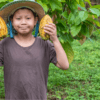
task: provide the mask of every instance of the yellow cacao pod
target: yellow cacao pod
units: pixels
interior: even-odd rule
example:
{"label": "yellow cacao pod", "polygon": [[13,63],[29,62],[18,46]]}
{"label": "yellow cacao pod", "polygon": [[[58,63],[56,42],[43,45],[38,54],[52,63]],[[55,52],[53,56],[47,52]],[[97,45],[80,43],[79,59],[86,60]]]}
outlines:
{"label": "yellow cacao pod", "polygon": [[44,28],[43,28],[46,24],[53,23],[51,17],[49,15],[45,15],[41,20],[40,22],[39,31],[40,35],[43,40],[47,40],[51,37],[46,33],[44,32]]}
{"label": "yellow cacao pod", "polygon": [[1,38],[7,36],[8,31],[7,28],[6,24],[2,17],[0,17],[0,36]]}

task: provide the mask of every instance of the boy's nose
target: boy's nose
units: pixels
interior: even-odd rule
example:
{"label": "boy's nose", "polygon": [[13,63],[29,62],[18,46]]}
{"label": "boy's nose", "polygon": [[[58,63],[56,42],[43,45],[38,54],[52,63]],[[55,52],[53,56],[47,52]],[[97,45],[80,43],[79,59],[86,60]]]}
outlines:
{"label": "boy's nose", "polygon": [[26,24],[26,19],[22,19],[21,22],[21,24]]}

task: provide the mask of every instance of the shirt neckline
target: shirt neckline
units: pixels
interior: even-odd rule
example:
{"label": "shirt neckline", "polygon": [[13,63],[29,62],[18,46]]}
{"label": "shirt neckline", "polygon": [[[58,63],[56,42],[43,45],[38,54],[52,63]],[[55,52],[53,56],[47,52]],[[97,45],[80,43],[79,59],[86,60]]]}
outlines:
{"label": "shirt neckline", "polygon": [[25,49],[28,48],[32,47],[35,43],[37,39],[37,37],[35,37],[35,40],[32,45],[25,47],[24,47],[17,43],[15,39],[13,38],[15,43],[20,47]]}

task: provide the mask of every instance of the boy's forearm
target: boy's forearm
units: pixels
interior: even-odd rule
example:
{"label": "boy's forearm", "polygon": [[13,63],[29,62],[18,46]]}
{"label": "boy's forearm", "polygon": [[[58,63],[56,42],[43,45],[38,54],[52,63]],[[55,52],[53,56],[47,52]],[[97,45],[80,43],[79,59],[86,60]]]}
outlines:
{"label": "boy's forearm", "polygon": [[62,69],[68,69],[69,68],[69,64],[66,53],[65,52],[61,44],[58,39],[57,37],[56,41],[53,42],[55,49],[57,57],[57,60],[59,64]]}

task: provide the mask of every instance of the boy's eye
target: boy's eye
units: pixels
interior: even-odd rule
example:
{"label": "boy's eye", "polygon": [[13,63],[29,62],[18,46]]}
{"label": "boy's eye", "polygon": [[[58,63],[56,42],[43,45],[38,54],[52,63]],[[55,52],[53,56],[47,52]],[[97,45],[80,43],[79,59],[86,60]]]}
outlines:
{"label": "boy's eye", "polygon": [[32,18],[28,18],[26,19],[30,19]]}
{"label": "boy's eye", "polygon": [[17,18],[15,19],[20,20],[20,18]]}
{"label": "boy's eye", "polygon": [[[17,18],[15,19],[20,20],[22,18]],[[30,18],[25,18],[28,19],[32,19]]]}

